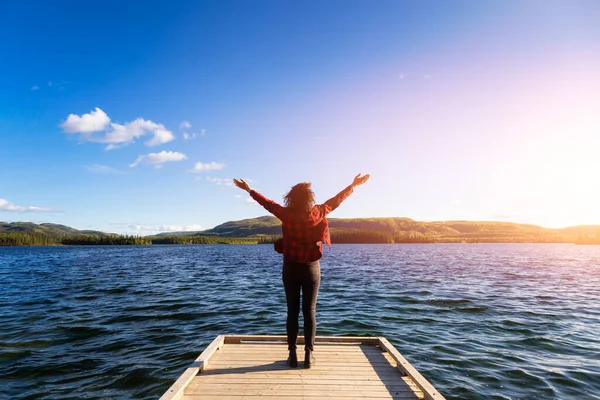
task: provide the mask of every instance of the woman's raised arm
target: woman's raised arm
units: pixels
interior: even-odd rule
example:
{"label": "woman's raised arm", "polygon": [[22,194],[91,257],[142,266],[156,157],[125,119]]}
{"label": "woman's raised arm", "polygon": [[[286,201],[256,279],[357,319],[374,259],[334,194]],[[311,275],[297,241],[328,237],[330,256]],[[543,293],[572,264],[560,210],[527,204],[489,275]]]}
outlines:
{"label": "woman's raised arm", "polygon": [[268,211],[281,220],[283,213],[284,207],[274,201],[270,200],[251,188],[248,183],[241,179],[234,179],[233,181],[236,186],[245,191],[249,193],[251,197]]}
{"label": "woman's raised arm", "polygon": [[354,179],[352,183],[341,191],[335,196],[324,203],[325,207],[325,213],[327,214],[337,208],[353,191],[354,187],[359,186],[363,184],[370,178],[370,174],[362,175],[359,173]]}

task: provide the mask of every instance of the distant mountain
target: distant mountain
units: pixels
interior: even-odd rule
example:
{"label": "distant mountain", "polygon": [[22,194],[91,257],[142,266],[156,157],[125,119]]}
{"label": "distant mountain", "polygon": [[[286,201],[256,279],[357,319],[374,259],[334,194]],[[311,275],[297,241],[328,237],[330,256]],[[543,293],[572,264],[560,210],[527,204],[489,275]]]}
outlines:
{"label": "distant mountain", "polygon": [[[555,229],[546,228],[534,225],[505,222],[479,221],[448,221],[426,222],[418,221],[408,218],[329,218],[329,224],[331,231],[332,241],[340,243],[372,243],[451,242],[489,242],[578,243],[600,243],[600,226],[589,225]],[[220,238],[229,238],[229,242],[241,242],[236,238],[261,238],[261,243],[281,235],[281,223],[277,218],[269,216],[227,222],[208,230],[193,232],[170,232],[146,237],[148,241],[159,243],[192,243],[199,242],[188,237],[204,236],[202,243],[219,242]],[[63,241],[67,238],[82,236],[102,238],[114,237],[114,234],[88,230],[79,230],[63,225],[47,223],[37,224],[26,222],[16,222],[12,223],[0,222],[0,234],[13,233],[41,234]],[[188,239],[175,240],[176,237]]]}
{"label": "distant mountain", "polygon": [[263,216],[263,217],[227,222],[208,230],[198,231],[192,232],[188,231],[180,232],[169,232],[159,234],[155,236],[185,236],[208,235],[215,235],[231,237],[245,237],[261,235],[281,235],[281,223],[277,218],[270,216]]}
{"label": "distant mountain", "polygon": [[112,234],[110,234],[99,231],[89,230],[78,230],[64,225],[48,223],[38,224],[27,222],[16,222],[10,223],[4,222],[0,222],[0,233],[41,233],[53,237],[85,235],[104,237]]}
{"label": "distant mountain", "polygon": [[[581,242],[583,237],[589,237],[596,234],[600,237],[600,226],[578,226],[559,229],[546,228],[534,225],[505,222],[481,221],[448,221],[426,222],[418,221],[408,218],[328,218],[333,240],[352,233],[355,237],[367,232],[383,242],[422,241],[459,242],[566,242],[570,243]],[[172,232],[160,234],[160,236],[180,236],[217,235],[226,237],[274,236],[281,235],[281,224],[279,220],[271,215],[255,218],[227,222],[208,230],[195,232]]]}

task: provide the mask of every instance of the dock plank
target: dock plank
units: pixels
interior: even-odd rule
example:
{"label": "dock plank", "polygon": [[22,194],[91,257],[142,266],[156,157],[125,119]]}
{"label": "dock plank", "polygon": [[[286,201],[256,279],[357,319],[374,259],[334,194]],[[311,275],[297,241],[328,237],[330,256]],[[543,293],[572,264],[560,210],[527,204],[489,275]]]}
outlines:
{"label": "dock plank", "polygon": [[[255,400],[262,399],[301,400],[334,399],[343,400],[388,399],[406,400],[413,399],[444,399],[415,369],[386,341],[381,342],[381,338],[333,337],[318,337],[315,349],[316,364],[310,369],[303,369],[303,349],[301,337],[298,350],[299,368],[290,368],[287,364],[288,351],[284,336],[233,336],[225,335],[207,349],[161,399],[210,400]],[[416,375],[416,382],[410,374]]]}
{"label": "dock plank", "polygon": [[[290,396],[277,394],[278,395],[224,395],[216,397],[211,394],[193,394],[195,395],[186,396],[185,399],[196,400],[260,400],[321,400],[325,399],[338,400],[365,400],[370,398],[368,397],[363,397],[347,396],[343,394],[339,395],[332,395],[324,394],[313,396],[294,395]],[[407,400],[412,399],[415,397],[397,396],[388,395],[390,396],[380,397],[377,400]]]}
{"label": "dock plank", "polygon": [[316,364],[310,369],[302,369],[303,349],[298,348],[299,368],[293,369],[287,366],[288,349],[285,343],[271,342],[235,343],[226,339],[223,348],[213,355],[208,366],[189,383],[184,392],[184,399],[196,400],[208,398],[221,400],[255,398],[281,398],[288,400],[296,398],[335,399],[415,399],[422,398],[422,394],[417,385],[401,376],[393,360],[391,362],[377,346],[350,342],[339,344],[323,343],[317,344],[314,354],[317,359]]}

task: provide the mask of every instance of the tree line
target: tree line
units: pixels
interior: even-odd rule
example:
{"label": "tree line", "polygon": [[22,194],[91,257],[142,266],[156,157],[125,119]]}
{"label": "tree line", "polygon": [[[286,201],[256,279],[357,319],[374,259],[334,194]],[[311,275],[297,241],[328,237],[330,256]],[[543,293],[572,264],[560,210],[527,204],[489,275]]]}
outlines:
{"label": "tree line", "polygon": [[[37,232],[2,232],[0,236],[0,246],[42,246],[65,245],[146,245],[177,244],[272,244],[282,235],[264,235],[249,237],[234,237],[213,235],[173,236],[155,236],[145,237],[130,235],[120,235],[114,234],[102,236],[90,235],[55,236]],[[511,233],[494,232],[470,233],[444,236],[428,234],[416,231],[398,232],[384,232],[375,230],[347,229],[331,229],[331,243],[348,244],[373,244],[410,243],[558,243],[573,242],[570,238],[559,235],[546,236],[518,235]],[[600,235],[579,236],[578,244],[600,244]]]}
{"label": "tree line", "polygon": [[151,245],[152,241],[148,238],[144,237],[129,235],[108,235],[104,236],[86,235],[64,236],[53,236],[37,232],[5,232],[0,234],[0,246],[46,246],[69,245]]}
{"label": "tree line", "polygon": [[260,237],[248,238],[224,237],[214,235],[206,236],[197,235],[195,236],[156,236],[151,238],[151,243],[159,245],[162,244],[256,244],[260,243]]}
{"label": "tree line", "polygon": [[71,246],[76,245],[135,245],[188,244],[256,244],[273,243],[276,237],[265,237],[261,236],[253,237],[224,237],[216,235],[176,236],[159,236],[145,237],[130,235],[108,235],[104,236],[86,235],[60,236],[54,236],[36,232],[4,232],[0,234],[0,246],[52,246],[67,245]]}
{"label": "tree line", "polygon": [[6,233],[0,233],[0,246],[45,246],[58,245],[56,238],[45,234],[39,233],[8,232]]}
{"label": "tree line", "polygon": [[73,236],[62,238],[60,244],[65,245],[151,245],[152,241],[148,238],[134,235],[110,235],[104,236],[76,235],[78,236]]}

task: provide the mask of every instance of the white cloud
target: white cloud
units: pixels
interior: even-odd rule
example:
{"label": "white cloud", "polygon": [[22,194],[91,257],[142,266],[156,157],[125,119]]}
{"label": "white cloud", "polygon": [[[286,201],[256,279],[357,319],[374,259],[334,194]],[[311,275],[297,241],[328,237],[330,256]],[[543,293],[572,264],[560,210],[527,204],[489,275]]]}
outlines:
{"label": "white cloud", "polygon": [[195,224],[189,225],[171,225],[149,224],[129,224],[128,226],[129,228],[139,232],[153,233],[160,232],[177,232],[181,231],[186,232],[197,231],[201,231],[205,229],[200,225]]}
{"label": "white cloud", "polygon": [[[190,140],[196,138],[197,134],[195,133],[190,133],[189,130],[191,129],[192,125],[189,121],[182,121],[180,124],[180,129],[182,132],[182,136],[184,140]],[[206,130],[202,129],[200,136],[204,136]]]}
{"label": "white cloud", "polygon": [[106,150],[112,150],[134,142],[138,138],[147,135],[153,136],[143,144],[149,146],[154,146],[166,143],[175,139],[175,135],[163,125],[141,118],[122,124],[111,122],[111,119],[99,107],[87,114],[80,115],[70,114],[65,122],[60,125],[66,134],[80,133],[79,139],[83,142],[108,143]]}
{"label": "white cloud", "polygon": [[225,167],[225,163],[213,162],[206,163],[198,162],[197,162],[194,167],[192,171],[193,172],[198,172],[209,171],[220,170],[224,168]]}
{"label": "white cloud", "polygon": [[104,137],[99,137],[89,141],[101,143],[110,143],[114,144],[123,143],[132,143],[138,138],[147,134],[152,134],[154,137],[144,143],[148,146],[153,146],[166,143],[174,139],[175,137],[172,132],[168,131],[164,125],[155,123],[152,121],[139,118],[135,120],[124,124],[111,123]]}
{"label": "white cloud", "polygon": [[154,124],[156,128],[153,128],[153,138],[144,143],[148,146],[154,146],[166,143],[173,140],[175,137],[173,133],[165,128],[163,124],[155,124],[150,121],[144,121]]}
{"label": "white cloud", "polygon": [[201,131],[200,135],[203,136],[205,136],[206,132],[206,129],[203,128]]}
{"label": "white cloud", "polygon": [[109,223],[109,225],[114,226],[116,230],[123,234],[140,235],[151,235],[163,232],[193,232],[206,230],[203,226],[196,224],[187,225],[169,224],[153,224],[134,222],[121,222],[119,223]]}
{"label": "white cloud", "polygon": [[176,162],[184,160],[188,157],[185,154],[177,152],[169,151],[162,151],[159,153],[150,153],[146,155],[141,155],[137,158],[135,162],[129,165],[129,167],[135,167],[141,163],[146,164],[153,164],[158,167],[162,166],[163,163],[168,162]]}
{"label": "white cloud", "polygon": [[253,198],[249,197],[245,199],[245,202],[249,204],[258,204]]}
{"label": "white cloud", "polygon": [[235,198],[242,198],[242,195],[236,194],[238,195],[234,195]]}
{"label": "white cloud", "polygon": [[65,133],[90,133],[104,130],[110,122],[110,119],[101,109],[97,108],[88,114],[84,114],[80,116],[74,114],[70,114],[65,122],[60,125],[63,129]]}
{"label": "white cloud", "polygon": [[229,178],[222,178],[210,177],[206,177],[206,180],[210,182],[212,182],[220,186],[233,186],[233,179]]}
{"label": "white cloud", "polygon": [[196,133],[192,133],[184,132],[182,135],[184,140],[190,140],[196,138]]}
{"label": "white cloud", "polygon": [[124,144],[113,144],[111,143],[105,147],[105,150],[108,151],[119,149],[127,145],[126,143]]}
{"label": "white cloud", "polygon": [[109,166],[98,164],[91,164],[93,165],[84,166],[85,169],[89,172],[97,174],[120,174],[124,172]]}
{"label": "white cloud", "polygon": [[38,213],[47,212],[56,212],[56,210],[34,206],[19,206],[6,200],[7,199],[0,198],[0,211],[15,212],[40,212]]}
{"label": "white cloud", "polygon": [[33,86],[29,89],[32,91],[37,91],[39,88],[40,87],[36,85],[34,86]]}

